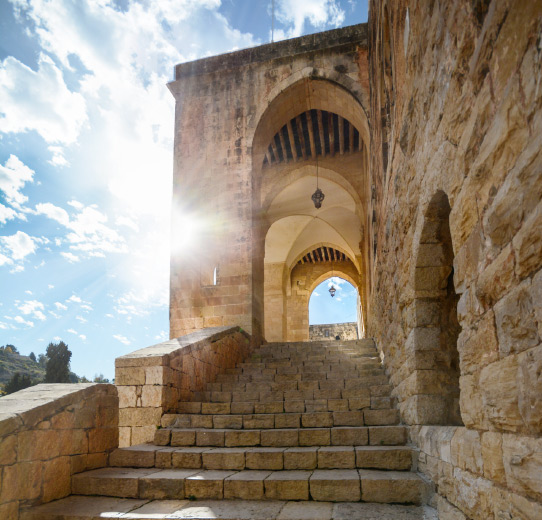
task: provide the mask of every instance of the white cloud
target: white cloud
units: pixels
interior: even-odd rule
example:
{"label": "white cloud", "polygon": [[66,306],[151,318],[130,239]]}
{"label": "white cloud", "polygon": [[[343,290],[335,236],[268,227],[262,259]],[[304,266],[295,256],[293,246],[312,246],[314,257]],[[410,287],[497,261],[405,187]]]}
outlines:
{"label": "white cloud", "polygon": [[86,335],[82,334],[80,334],[79,337],[81,340],[86,341],[87,337]]}
{"label": "white cloud", "polygon": [[61,252],[60,254],[65,258],[71,263],[79,262],[80,260],[81,259],[77,256],[70,252]]}
{"label": "white cloud", "polygon": [[55,286],[51,284],[48,284],[48,289],[54,289]]}
{"label": "white cloud", "polygon": [[[9,208],[0,203],[0,224],[5,224],[8,220],[12,220],[19,216],[16,211],[11,208]],[[0,168],[2,168],[1,165]],[[0,175],[1,177],[1,172]]]}
{"label": "white cloud", "polygon": [[26,321],[25,319],[20,316],[16,316],[13,318],[15,322],[19,324],[28,326],[29,327],[33,327],[34,325],[34,323],[30,321]]}
{"label": "white cloud", "polygon": [[134,230],[135,232],[139,231],[139,227],[134,221],[134,220],[128,217],[122,216],[118,216],[115,222],[117,226],[124,226]]}
{"label": "white cloud", "polygon": [[69,308],[65,305],[59,302],[55,302],[55,307],[59,310],[64,310],[64,311],[68,309]]}
{"label": "white cloud", "polygon": [[0,237],[0,243],[3,244],[5,248],[11,252],[11,258],[14,260],[22,260],[28,255],[35,252],[36,248],[35,243],[36,239],[19,230],[18,232],[13,235]]}
{"label": "white cloud", "polygon": [[68,299],[66,300],[67,302],[80,303],[82,302],[81,298],[75,295],[73,295]]}
{"label": "white cloud", "polygon": [[7,133],[18,133],[36,130],[47,143],[73,143],[78,137],[81,127],[87,118],[85,100],[81,94],[70,91],[65,84],[62,73],[50,57],[42,53],[38,60],[38,71],[33,70],[12,56],[8,56],[0,65],[0,105],[2,109],[0,116],[0,132]]}
{"label": "white cloud", "polygon": [[2,322],[0,322],[0,329],[1,329],[5,330],[9,328],[10,327],[6,324]]}
{"label": "white cloud", "polygon": [[5,264],[9,265],[13,264],[13,261],[9,258],[6,256],[0,253],[0,266],[4,265]]}
{"label": "white cloud", "polygon": [[129,339],[122,335],[118,334],[114,335],[113,334],[113,338],[122,343],[125,345],[130,345],[131,343],[131,341]]}
{"label": "white cloud", "polygon": [[84,208],[84,205],[78,201],[76,200],[70,200],[72,201],[68,201],[67,204],[75,208],[75,209],[79,209],[79,210]]}
{"label": "white cloud", "polygon": [[24,266],[20,265],[17,265],[11,269],[10,272],[11,273],[19,273],[24,271]]}
{"label": "white cloud", "polygon": [[64,148],[60,146],[49,146],[48,149],[52,152],[53,156],[49,162],[52,166],[63,167],[70,166],[64,155]]}
{"label": "white cloud", "polygon": [[86,303],[80,306],[80,308],[88,312],[93,310],[92,306],[90,304]]}
{"label": "white cloud", "polygon": [[278,20],[290,28],[285,33],[275,32],[275,40],[281,39],[276,36],[294,37],[299,36],[304,32],[305,21],[308,21],[313,26],[322,30],[325,26],[333,26],[338,27],[345,21],[345,13],[336,0],[278,0],[276,14]]}
{"label": "white cloud", "polygon": [[80,334],[75,330],[70,328],[70,329],[67,330],[67,332],[72,334],[76,335]]}
{"label": "white cloud", "polygon": [[26,290],[25,293],[29,295],[32,295],[33,294],[32,291],[28,290]]}
{"label": "white cloud", "polygon": [[[19,192],[27,182],[33,182],[33,177],[35,172],[19,160],[17,156],[11,154],[7,160],[4,166],[0,165],[0,189],[5,195],[6,202],[18,209],[29,199],[25,196]],[[1,115],[5,108],[0,97],[0,125],[2,121]],[[0,93],[2,88],[1,69],[0,69]],[[2,126],[0,126],[0,132],[2,132]]]}
{"label": "white cloud", "polygon": [[40,203],[36,205],[35,211],[39,215],[44,215],[51,219],[52,219],[65,226],[69,225],[69,216],[67,212],[63,209],[50,203]]}
{"label": "white cloud", "polygon": [[46,316],[42,312],[45,308],[43,303],[36,300],[29,300],[31,301],[26,301],[15,306],[25,315],[33,315],[33,317],[42,321],[46,320]]}
{"label": "white cloud", "polygon": [[83,317],[79,315],[77,315],[76,318],[80,323],[86,323],[88,320]]}

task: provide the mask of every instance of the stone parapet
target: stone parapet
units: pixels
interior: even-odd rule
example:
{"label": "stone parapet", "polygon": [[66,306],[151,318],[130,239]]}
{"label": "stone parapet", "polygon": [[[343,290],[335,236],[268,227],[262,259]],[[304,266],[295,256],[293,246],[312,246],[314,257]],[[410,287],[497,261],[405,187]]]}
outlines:
{"label": "stone parapet", "polygon": [[18,520],[20,508],[47,502],[65,497],[71,493],[71,474],[106,466],[109,453],[118,446],[118,400],[116,388],[111,384],[41,384],[0,398],[0,519],[5,520]]}
{"label": "stone parapet", "polygon": [[139,350],[116,359],[116,380],[119,397],[119,420],[120,446],[128,446],[151,441],[164,413],[176,411],[179,403],[193,400],[195,392],[202,391],[207,383],[213,382],[217,374],[228,368],[232,368],[247,357],[251,351],[250,338],[240,327],[215,327],[206,329]]}
{"label": "stone parapet", "polygon": [[334,341],[338,339],[343,340],[355,340],[359,339],[358,330],[358,324],[355,322],[351,322],[347,323],[323,324],[309,326],[309,341]]}

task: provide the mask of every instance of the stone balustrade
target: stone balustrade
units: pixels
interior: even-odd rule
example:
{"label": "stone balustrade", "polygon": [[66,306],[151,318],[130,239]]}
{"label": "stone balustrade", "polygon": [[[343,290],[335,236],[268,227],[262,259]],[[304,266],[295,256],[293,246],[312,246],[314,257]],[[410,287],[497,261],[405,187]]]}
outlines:
{"label": "stone balustrade", "polygon": [[529,519],[542,518],[542,479],[539,463],[542,452],[542,444],[539,438],[492,431],[481,432],[459,426],[424,426],[410,428],[412,439],[420,448],[418,468],[434,482],[437,492],[437,504],[440,520],[485,520],[489,518],[522,518]]}
{"label": "stone balustrade", "polygon": [[71,474],[106,466],[109,453],[118,446],[118,400],[116,388],[110,384],[86,384],[41,384],[0,398],[0,519],[5,520],[18,520],[20,508],[63,498],[71,493]]}
{"label": "stone balustrade", "polygon": [[128,446],[151,441],[164,413],[176,410],[179,402],[193,401],[195,392],[202,391],[207,383],[212,382],[218,373],[233,367],[249,355],[251,348],[249,336],[238,327],[216,327],[205,329],[143,349],[115,359],[116,373],[115,383],[118,389],[119,399],[119,428],[120,446]]}

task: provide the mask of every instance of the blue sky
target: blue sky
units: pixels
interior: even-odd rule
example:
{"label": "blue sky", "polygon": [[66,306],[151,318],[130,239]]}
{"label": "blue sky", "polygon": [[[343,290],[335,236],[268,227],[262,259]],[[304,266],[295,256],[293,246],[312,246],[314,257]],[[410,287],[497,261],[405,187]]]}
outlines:
{"label": "blue sky", "polygon": [[[309,302],[309,320],[310,324],[323,324],[349,322],[357,322],[357,290],[347,281],[338,277],[332,277],[317,286],[311,295]],[[335,296],[331,297],[329,290],[333,286],[336,290]]]}
{"label": "blue sky", "polygon": [[[90,378],[99,372],[112,379],[115,357],[168,338],[169,224],[172,163],[173,99],[166,87],[176,63],[269,42],[271,25],[270,1],[238,0],[0,0],[0,344],[13,343],[23,354],[44,352],[49,341],[65,340],[72,351],[72,371]],[[367,0],[276,0],[275,40],[362,22],[367,18]],[[318,309],[311,311],[311,321],[322,322]]]}

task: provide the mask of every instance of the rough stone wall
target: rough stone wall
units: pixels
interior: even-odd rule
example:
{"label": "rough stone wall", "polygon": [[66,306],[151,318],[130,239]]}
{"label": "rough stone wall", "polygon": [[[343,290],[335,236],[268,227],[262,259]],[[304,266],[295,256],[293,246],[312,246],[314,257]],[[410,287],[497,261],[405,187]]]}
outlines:
{"label": "rough stone wall", "polygon": [[309,325],[309,341],[335,341],[338,335],[340,340],[355,340],[359,339],[358,334],[358,324],[354,322],[352,323],[343,323],[329,324]]}
{"label": "rough stone wall", "polygon": [[[323,108],[343,114],[361,128],[361,101],[368,102],[368,94],[363,92],[357,81],[360,75],[360,63],[366,65],[366,26],[356,26],[206,59],[176,66],[176,80],[169,85],[176,99],[170,307],[170,337],[176,337],[206,327],[239,325],[249,332],[257,344],[263,334],[264,239],[269,224],[263,220],[261,195],[263,154],[272,136],[290,118],[309,108],[304,78],[328,79],[344,95],[329,97],[322,80],[314,83],[322,92]],[[177,251],[179,239],[190,224],[196,221],[198,240],[191,241],[188,255]],[[271,102],[297,82],[299,99],[293,97],[266,114]],[[218,285],[207,285],[213,267],[219,267]],[[261,139],[259,147],[255,143],[258,124]],[[354,97],[347,100],[345,92],[349,89]],[[318,97],[316,92],[313,101],[316,107]]]}
{"label": "rough stone wall", "polygon": [[71,491],[71,474],[106,466],[109,453],[118,446],[118,400],[116,388],[110,384],[41,384],[0,398],[0,519],[5,520],[18,520],[19,508],[48,502],[68,496]]}
{"label": "rough stone wall", "polygon": [[[453,272],[453,291],[458,295],[457,316],[461,331],[458,338],[460,407],[465,443],[452,443],[449,454],[429,472],[436,480],[439,492],[471,519],[539,518],[542,495],[541,445],[542,421],[542,148],[542,3],[537,1],[413,1],[381,2],[373,0],[370,7],[371,151],[375,215],[369,336],[375,336],[399,400],[403,419],[412,424],[445,424],[441,406],[447,390],[436,374],[451,367],[451,358],[442,356],[443,326],[441,311],[447,282]],[[452,266],[447,265],[436,228],[448,225],[453,253]],[[449,214],[433,219],[432,204],[443,195],[449,206]],[[460,462],[450,475],[449,457],[460,457],[461,452],[472,460]]]}
{"label": "rough stone wall", "polygon": [[238,327],[217,327],[206,329],[130,353],[115,360],[115,383],[118,389],[119,401],[119,445],[123,447],[152,441],[157,427],[160,423],[162,415],[167,412],[176,412],[179,401],[192,401],[195,392],[203,391],[206,384],[214,381],[216,375],[246,359],[251,350],[249,336]]}

